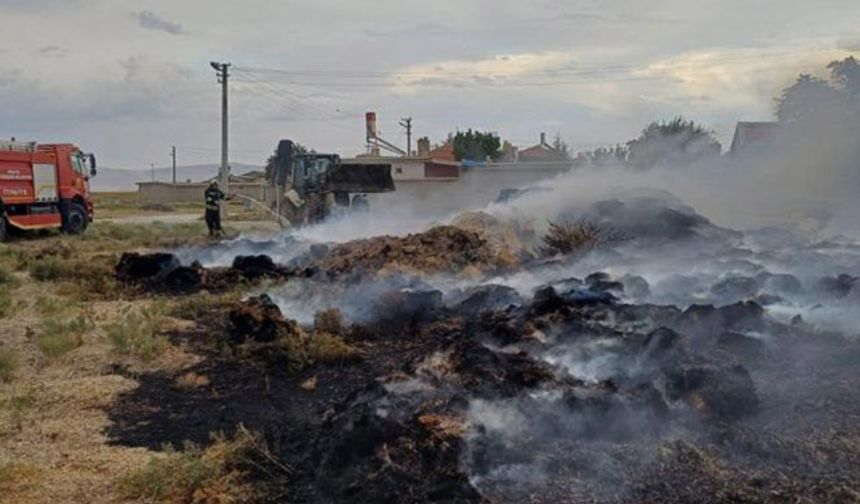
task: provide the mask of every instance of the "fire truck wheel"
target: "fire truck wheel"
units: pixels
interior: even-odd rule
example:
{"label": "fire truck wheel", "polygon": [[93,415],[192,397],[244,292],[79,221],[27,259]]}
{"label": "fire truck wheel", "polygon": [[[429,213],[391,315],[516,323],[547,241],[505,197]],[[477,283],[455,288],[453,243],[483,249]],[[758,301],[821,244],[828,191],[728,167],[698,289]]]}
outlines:
{"label": "fire truck wheel", "polygon": [[69,208],[68,214],[66,220],[64,231],[69,234],[81,234],[86,230],[88,223],[87,213],[84,207],[78,203],[72,203]]}
{"label": "fire truck wheel", "polygon": [[8,236],[8,230],[7,225],[8,227],[7,221],[5,217],[5,213],[0,210],[0,242],[5,242]]}

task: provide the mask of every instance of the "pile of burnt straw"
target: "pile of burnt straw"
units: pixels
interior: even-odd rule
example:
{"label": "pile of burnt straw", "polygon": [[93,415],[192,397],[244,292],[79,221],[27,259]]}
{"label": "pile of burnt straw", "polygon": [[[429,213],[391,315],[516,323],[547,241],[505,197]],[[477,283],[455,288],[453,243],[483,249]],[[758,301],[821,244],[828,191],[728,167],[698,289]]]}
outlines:
{"label": "pile of burnt straw", "polygon": [[284,280],[294,277],[308,277],[316,275],[329,278],[350,274],[362,275],[367,274],[374,275],[387,271],[405,271],[431,274],[438,273],[458,273],[470,268],[475,272],[492,272],[511,265],[511,259],[489,245],[479,233],[450,226],[437,226],[425,232],[400,237],[386,236],[357,240],[331,246],[319,244],[311,247],[309,252],[292,260],[290,266],[278,265],[267,255],[237,256],[230,267],[205,268],[197,262],[184,266],[176,256],[168,253],[154,253],[150,254],[124,253],[116,267],[116,278],[123,283],[136,285],[150,291],[182,293],[200,290],[219,291],[228,289],[240,282],[253,282],[263,278]]}
{"label": "pile of burnt straw", "polygon": [[[265,434],[276,454],[295,471],[287,487],[277,491],[299,502],[496,502],[666,501],[717,500],[732,494],[743,500],[770,500],[777,491],[799,495],[838,495],[838,488],[858,489],[844,475],[860,468],[860,457],[816,476],[815,483],[791,483],[796,471],[818,471],[810,465],[785,463],[815,436],[806,431],[767,445],[770,432],[788,428],[772,396],[765,415],[758,376],[790,368],[793,352],[816,336],[802,323],[783,325],[769,318],[758,304],[746,302],[720,307],[695,305],[683,310],[670,306],[620,304],[617,297],[626,285],[600,273],[581,280],[571,278],[543,286],[526,298],[507,286],[485,285],[464,290],[440,303],[425,304],[431,292],[399,291],[399,304],[419,306],[415,311],[394,310],[386,317],[347,331],[305,327],[284,318],[277,306],[265,297],[249,299],[212,327],[228,327],[219,337],[234,347],[254,345],[254,353],[235,352],[258,362],[237,362],[224,354],[203,363],[199,371],[211,378],[210,392],[147,391],[147,381],[120,401],[120,410],[136,412],[134,418],[114,417],[113,439],[138,439],[147,428],[151,445],[168,441],[171,430],[200,437],[241,424]],[[302,340],[301,352],[313,347],[316,334],[335,333],[344,345],[362,347],[360,358],[331,362],[321,359],[296,368],[296,337]],[[855,344],[832,336],[821,340],[843,355],[860,356]],[[840,415],[849,418],[860,413],[852,401]],[[746,469],[727,466],[741,452]],[[782,474],[766,481],[754,474]],[[828,393],[842,393],[829,383]],[[793,408],[784,418],[797,418]],[[773,335],[766,341],[755,335]]]}

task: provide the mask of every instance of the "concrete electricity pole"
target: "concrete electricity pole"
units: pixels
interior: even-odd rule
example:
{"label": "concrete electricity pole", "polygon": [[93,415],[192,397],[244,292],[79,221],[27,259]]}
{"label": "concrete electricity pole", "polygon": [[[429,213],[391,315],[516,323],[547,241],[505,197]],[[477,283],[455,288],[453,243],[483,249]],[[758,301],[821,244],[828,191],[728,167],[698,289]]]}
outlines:
{"label": "concrete electricity pole", "polygon": [[229,167],[228,144],[228,81],[229,77],[228,68],[232,65],[229,63],[210,62],[210,66],[218,72],[218,81],[222,87],[222,131],[221,146],[222,156],[219,177],[221,180],[222,189],[226,194],[229,190]]}
{"label": "concrete electricity pole", "polygon": [[173,184],[175,185],[177,182],[177,174],[176,151],[176,146],[172,146],[171,150],[172,164],[172,174]]}
{"label": "concrete electricity pole", "polygon": [[411,148],[411,134],[412,130],[411,126],[412,118],[408,117],[403,119],[398,123],[406,129],[407,139],[407,144],[406,157],[411,156],[412,153]]}

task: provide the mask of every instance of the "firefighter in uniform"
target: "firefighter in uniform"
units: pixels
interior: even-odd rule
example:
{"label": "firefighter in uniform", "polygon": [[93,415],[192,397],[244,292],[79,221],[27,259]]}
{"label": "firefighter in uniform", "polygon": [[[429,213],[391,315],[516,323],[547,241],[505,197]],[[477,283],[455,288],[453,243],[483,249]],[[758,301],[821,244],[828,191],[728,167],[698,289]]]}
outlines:
{"label": "firefighter in uniform", "polygon": [[220,201],[230,199],[228,195],[221,191],[217,181],[213,180],[204,193],[205,199],[205,220],[208,227],[210,237],[220,237],[224,235],[221,226]]}

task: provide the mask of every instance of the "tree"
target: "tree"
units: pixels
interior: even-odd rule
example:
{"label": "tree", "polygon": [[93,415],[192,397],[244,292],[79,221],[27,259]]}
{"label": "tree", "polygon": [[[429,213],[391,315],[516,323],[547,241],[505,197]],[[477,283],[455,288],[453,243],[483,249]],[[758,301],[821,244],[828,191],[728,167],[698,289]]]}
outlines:
{"label": "tree", "polygon": [[860,98],[860,65],[854,57],[851,56],[843,60],[838,60],[830,62],[827,66],[831,73],[831,82],[837,86],[850,97],[854,99]]}
{"label": "tree", "polygon": [[712,132],[693,122],[679,116],[668,122],[652,122],[644,129],[639,137],[627,143],[628,152],[627,159],[633,166],[644,169],[653,167],[659,164],[688,164],[705,158],[720,155],[721,145],[715,138]]}
{"label": "tree", "polygon": [[561,139],[560,133],[557,133],[554,139],[551,147],[562,159],[567,160],[571,159],[571,157],[568,144]]}
{"label": "tree", "polygon": [[[273,184],[275,175],[277,155],[277,146],[272,154],[267,159],[265,163],[265,179],[268,183]],[[293,152],[296,154],[316,153],[315,149],[310,149],[298,143],[294,143]]]}
{"label": "tree", "polygon": [[624,164],[627,160],[629,151],[627,147],[616,143],[615,147],[600,147],[592,151],[580,152],[576,158],[595,165],[616,164]]}
{"label": "tree", "polygon": [[776,99],[777,105],[776,115],[780,122],[788,123],[808,121],[828,121],[843,115],[846,104],[845,96],[838,90],[834,88],[825,80],[806,74],[800,74],[793,85],[783,90],[781,96]]}
{"label": "tree", "polygon": [[501,141],[497,134],[490,132],[480,132],[469,129],[465,132],[457,131],[453,138],[453,146],[455,158],[459,160],[483,161],[489,157],[491,160],[497,160],[501,154]]}

